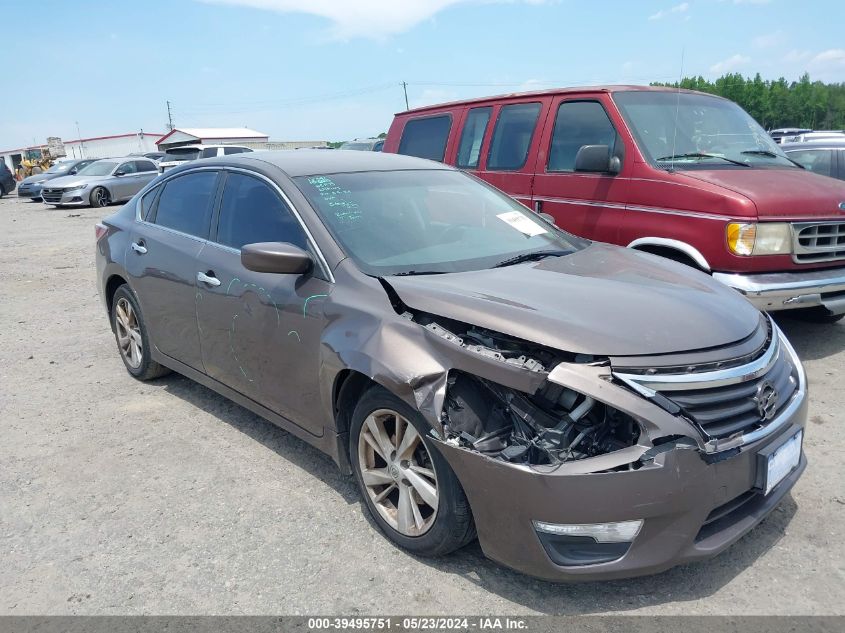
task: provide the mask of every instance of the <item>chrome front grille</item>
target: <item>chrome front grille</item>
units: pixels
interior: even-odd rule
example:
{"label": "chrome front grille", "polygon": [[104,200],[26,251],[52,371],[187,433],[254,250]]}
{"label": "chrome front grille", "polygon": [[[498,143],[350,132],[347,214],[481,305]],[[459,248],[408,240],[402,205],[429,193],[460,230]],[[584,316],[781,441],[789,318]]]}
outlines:
{"label": "chrome front grille", "polygon": [[795,262],[802,263],[824,262],[845,259],[845,222],[823,222],[821,223],[793,223],[793,257]]}
{"label": "chrome front grille", "polygon": [[721,369],[707,369],[703,372],[697,366],[652,368],[645,371],[614,372],[614,376],[646,397],[662,396],[680,408],[680,413],[696,425],[703,435],[709,452],[718,452],[760,439],[784,424],[800,405],[804,397],[806,380],[800,362],[789,344],[769,317],[768,321],[769,335],[759,354],[746,363]]}
{"label": "chrome front grille", "polygon": [[42,192],[42,199],[46,202],[60,202],[63,194],[63,189],[59,188],[43,188],[41,194]]}
{"label": "chrome front grille", "polygon": [[697,423],[710,438],[723,439],[760,428],[784,409],[796,393],[798,381],[795,369],[781,349],[770,368],[760,376],[746,381],[721,387],[660,391],[666,397],[680,406],[686,415]]}

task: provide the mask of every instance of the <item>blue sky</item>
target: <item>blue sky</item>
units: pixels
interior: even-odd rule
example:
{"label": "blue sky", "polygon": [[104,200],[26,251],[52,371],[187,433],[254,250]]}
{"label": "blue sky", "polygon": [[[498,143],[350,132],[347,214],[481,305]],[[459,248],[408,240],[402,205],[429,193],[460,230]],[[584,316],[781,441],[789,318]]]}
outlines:
{"label": "blue sky", "polygon": [[0,39],[4,45],[6,68],[4,116],[0,117],[0,149],[45,142],[46,136],[76,137],[76,120],[84,137],[137,131],[162,132],[167,122],[165,100],[171,100],[176,126],[253,127],[278,140],[338,140],[386,132],[394,112],[405,109],[401,81],[407,81],[411,107],[467,97],[565,85],[667,81],[678,78],[683,50],[684,73],[714,77],[728,71],[794,79],[807,70],[815,80],[845,82],[845,3],[840,0],[703,0],[675,1],[475,0],[135,0],[131,1],[45,0],[38,2],[4,2]]}

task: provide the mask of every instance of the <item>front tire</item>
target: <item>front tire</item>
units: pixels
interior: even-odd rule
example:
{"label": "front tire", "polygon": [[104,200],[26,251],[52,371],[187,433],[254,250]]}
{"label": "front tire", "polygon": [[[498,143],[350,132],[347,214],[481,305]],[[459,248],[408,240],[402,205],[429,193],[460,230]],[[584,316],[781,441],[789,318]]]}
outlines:
{"label": "front tire", "polygon": [[89,202],[91,207],[103,208],[109,205],[111,201],[111,198],[108,190],[103,187],[96,187],[91,193],[89,197]]}
{"label": "front tire", "polygon": [[111,318],[115,337],[121,357],[128,372],[134,377],[140,380],[149,380],[168,374],[171,370],[152,360],[148,333],[136,298],[128,285],[124,284],[117,289],[112,300],[112,309]]}
{"label": "front tire", "polygon": [[381,387],[374,387],[365,393],[355,408],[350,429],[350,458],[357,483],[369,512],[384,534],[397,545],[416,554],[427,556],[444,555],[462,547],[475,538],[475,529],[468,501],[454,472],[427,436],[428,425],[419,413],[402,400]]}

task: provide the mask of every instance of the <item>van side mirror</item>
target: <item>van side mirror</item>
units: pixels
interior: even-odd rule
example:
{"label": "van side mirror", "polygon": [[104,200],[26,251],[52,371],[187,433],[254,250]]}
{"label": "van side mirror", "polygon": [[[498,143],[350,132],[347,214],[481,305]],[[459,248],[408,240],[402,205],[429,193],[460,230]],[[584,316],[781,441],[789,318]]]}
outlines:
{"label": "van side mirror", "polygon": [[551,224],[557,226],[555,218],[550,214],[543,212],[539,212],[538,214],[546,221]]}
{"label": "van side mirror", "polygon": [[577,151],[575,162],[575,172],[592,172],[616,174],[621,171],[621,162],[618,157],[610,155],[610,147],[607,145],[584,145]]}
{"label": "van side mirror", "polygon": [[241,249],[241,263],[246,269],[256,272],[261,272],[281,274],[303,274],[309,272],[314,265],[310,255],[302,249],[290,243],[276,242],[245,244]]}

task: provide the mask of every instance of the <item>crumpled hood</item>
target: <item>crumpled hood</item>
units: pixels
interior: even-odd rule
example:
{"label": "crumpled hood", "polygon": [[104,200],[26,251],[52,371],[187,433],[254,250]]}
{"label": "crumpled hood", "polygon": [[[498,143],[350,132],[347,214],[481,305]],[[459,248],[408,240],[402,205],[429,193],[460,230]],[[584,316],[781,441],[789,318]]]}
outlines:
{"label": "crumpled hood", "polygon": [[760,323],[759,312],[736,292],[697,270],[653,255],[600,243],[594,244],[571,255],[494,269],[450,274],[385,278],[405,304],[412,308],[497,331],[563,351],[606,356],[644,355],[688,351],[731,344],[750,335]]}
{"label": "crumpled hood", "polygon": [[838,204],[845,203],[845,182],[797,168],[756,168],[750,169],[730,169],[686,170],[682,173],[688,177],[722,186],[751,199],[757,207],[758,215],[761,219],[800,219],[808,216],[821,217],[836,217],[843,214]]}
{"label": "crumpled hood", "polygon": [[71,175],[52,179],[49,184],[49,188],[71,188],[103,181],[111,176],[87,176]]}

